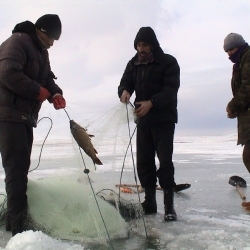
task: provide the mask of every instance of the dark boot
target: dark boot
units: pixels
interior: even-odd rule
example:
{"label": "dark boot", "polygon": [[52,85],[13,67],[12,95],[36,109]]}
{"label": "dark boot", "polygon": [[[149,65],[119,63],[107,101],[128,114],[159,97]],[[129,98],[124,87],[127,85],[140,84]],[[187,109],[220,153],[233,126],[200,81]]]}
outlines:
{"label": "dark boot", "polygon": [[163,189],[164,195],[164,201],[165,211],[164,220],[167,221],[173,221],[177,220],[177,215],[175,211],[173,202],[174,198],[174,188],[166,188],[168,189]]}
{"label": "dark boot", "polygon": [[27,230],[28,230],[27,225],[27,216],[28,210],[27,212],[27,207],[25,207],[22,212],[19,213],[14,220],[11,220],[11,228],[12,236],[14,236],[18,233],[21,233]]}
{"label": "dark boot", "polygon": [[10,218],[8,214],[6,212],[5,225],[5,230],[7,231],[11,231],[11,227]]}
{"label": "dark boot", "polygon": [[23,222],[22,217],[20,217],[16,220],[11,222],[11,228],[12,236],[14,236],[19,233],[22,233],[24,231],[23,226]]}
{"label": "dark boot", "polygon": [[157,213],[157,209],[156,196],[156,187],[154,188],[145,188],[145,201],[140,204],[142,205],[144,212],[144,214],[153,214]]}
{"label": "dark boot", "polygon": [[11,230],[12,232],[12,237],[19,233],[22,233],[24,231],[21,225],[18,229],[16,226],[16,228]]}

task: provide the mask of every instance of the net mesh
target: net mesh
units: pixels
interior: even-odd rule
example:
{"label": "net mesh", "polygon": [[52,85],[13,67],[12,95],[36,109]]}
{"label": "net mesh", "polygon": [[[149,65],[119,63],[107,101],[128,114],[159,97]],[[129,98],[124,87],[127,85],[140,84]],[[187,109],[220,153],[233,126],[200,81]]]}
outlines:
{"label": "net mesh", "polygon": [[[130,137],[135,130],[135,126],[133,114],[133,108],[129,105],[120,104],[113,109],[99,117],[93,117],[82,122],[81,124],[88,129],[88,133],[96,135],[91,139],[94,146],[98,152],[98,156],[102,161],[105,165],[105,168],[115,171],[120,171],[123,166],[125,171],[127,170],[131,171],[133,164],[130,149],[127,151],[130,141]],[[135,146],[135,136],[133,136],[132,141]],[[126,155],[124,166],[122,165],[125,156]],[[101,165],[96,167],[101,170]],[[128,134],[130,129],[130,135]]]}
{"label": "net mesh", "polygon": [[119,195],[120,194],[114,191],[115,190],[107,189],[103,189],[97,193],[98,196],[103,199],[110,204],[116,208],[124,219],[126,220],[124,221],[129,221],[133,219],[138,219],[142,217],[143,211],[141,206],[136,200],[132,199],[125,199]]}
{"label": "net mesh", "polygon": [[106,226],[111,237],[127,237],[127,224],[115,208],[97,196],[98,206],[97,205],[93,194],[89,186],[82,182],[79,182],[72,177],[60,177],[50,177],[40,179],[36,181],[29,180],[27,195],[28,195],[29,212],[34,224],[33,226],[37,229],[41,230],[54,237],[57,237],[63,239],[80,240],[84,238],[84,242],[88,239],[95,239],[98,234],[99,238],[107,239],[107,235],[98,207],[99,206]]}
{"label": "net mesh", "polygon": [[2,194],[0,194],[0,225],[4,224],[5,222],[5,216],[7,209],[7,199],[6,195]]}
{"label": "net mesh", "polygon": [[[75,121],[88,130],[88,133],[96,135],[91,140],[93,145],[98,152],[98,157],[103,162],[103,166],[97,166],[96,174],[99,180],[101,179],[103,170],[118,173],[118,178],[112,181],[111,190],[99,181],[99,186],[93,190],[90,184],[91,179],[95,182],[96,176],[92,174],[94,169],[92,160],[86,155],[81,156],[79,152],[79,147],[72,137],[69,141],[64,142],[60,145],[59,141],[54,145],[43,149],[41,166],[29,175],[28,190],[27,190],[29,210],[29,214],[32,224],[30,227],[35,230],[40,230],[52,236],[57,238],[70,240],[106,242],[109,238],[120,238],[127,237],[129,230],[136,230],[141,231],[143,226],[142,215],[142,210],[137,195],[132,198],[127,195],[123,196],[114,191],[115,183],[119,183],[124,180],[129,183],[135,183],[136,176],[133,172],[134,162],[132,150],[129,146],[131,136],[135,130],[135,127],[132,106],[121,104],[100,116],[95,116],[84,121],[78,120]],[[69,170],[50,172],[49,168],[50,164],[54,164],[66,155],[67,159],[71,158],[69,162],[65,159],[65,165],[72,164]],[[50,154],[54,157],[54,163],[43,161],[44,155],[48,154],[46,150],[50,150]],[[48,176],[41,178],[32,178],[40,175],[43,163]],[[84,167],[90,169],[90,179],[82,176],[82,171]],[[34,145],[33,154],[33,158],[37,159],[39,155],[39,145]],[[0,203],[2,204],[0,214],[2,220],[6,211],[6,206],[3,200]],[[132,145],[135,145],[135,136],[132,139]]]}

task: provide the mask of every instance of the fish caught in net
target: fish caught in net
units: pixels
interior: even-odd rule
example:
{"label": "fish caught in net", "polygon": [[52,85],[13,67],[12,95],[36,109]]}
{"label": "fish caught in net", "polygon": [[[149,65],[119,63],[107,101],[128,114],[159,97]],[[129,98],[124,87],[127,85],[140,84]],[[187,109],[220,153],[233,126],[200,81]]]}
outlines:
{"label": "fish caught in net", "polygon": [[124,219],[126,221],[128,221],[132,219],[138,219],[142,217],[143,215],[143,210],[141,204],[132,200],[127,200],[123,198],[118,194],[114,191],[110,189],[104,189],[95,194],[116,208]]}

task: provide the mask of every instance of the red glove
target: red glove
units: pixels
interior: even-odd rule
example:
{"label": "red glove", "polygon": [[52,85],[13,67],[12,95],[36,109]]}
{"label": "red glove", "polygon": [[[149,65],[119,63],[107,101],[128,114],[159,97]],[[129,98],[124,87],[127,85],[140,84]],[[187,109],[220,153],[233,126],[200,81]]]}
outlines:
{"label": "red glove", "polygon": [[50,97],[50,93],[49,92],[46,88],[42,87],[40,87],[40,91],[38,96],[37,99],[38,100],[42,102],[49,98]]}
{"label": "red glove", "polygon": [[58,94],[57,94],[52,98],[52,102],[54,106],[54,108],[58,110],[59,109],[65,108],[66,104],[66,102],[62,95]]}

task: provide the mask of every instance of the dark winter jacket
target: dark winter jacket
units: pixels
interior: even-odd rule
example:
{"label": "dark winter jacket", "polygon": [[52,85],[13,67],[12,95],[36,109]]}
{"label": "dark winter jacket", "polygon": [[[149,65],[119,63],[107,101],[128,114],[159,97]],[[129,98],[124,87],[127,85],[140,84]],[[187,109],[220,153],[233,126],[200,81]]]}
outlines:
{"label": "dark winter jacket", "polygon": [[235,65],[233,69],[233,74],[231,82],[232,90],[234,98],[228,103],[228,106],[232,113],[236,113],[237,115],[238,116],[247,112],[248,108],[250,108],[250,46],[243,51],[243,52],[240,57],[238,62]]}
{"label": "dark winter jacket", "polygon": [[55,77],[50,67],[48,51],[41,48],[41,44],[35,32],[35,27],[33,23],[27,21],[16,25],[11,36],[1,44],[0,49],[0,121],[4,121],[23,122],[35,126],[42,103],[36,100],[39,94],[40,86],[45,87],[50,92],[51,96],[57,93],[63,94],[62,91],[54,82]]}
{"label": "dark winter jacket", "polygon": [[168,122],[177,123],[177,95],[180,84],[180,69],[177,60],[172,56],[164,53],[160,47],[154,32],[150,27],[142,27],[139,31],[135,38],[134,45],[136,50],[136,45],[140,40],[148,43],[152,46],[152,50],[154,57],[153,61],[146,64],[142,64],[134,63],[139,60],[137,53],[128,63],[121,79],[118,89],[118,94],[120,98],[124,90],[126,90],[132,95],[135,90],[135,102],[151,100],[153,106],[146,115],[140,118],[138,122],[138,126],[148,127],[152,127],[160,123]]}

